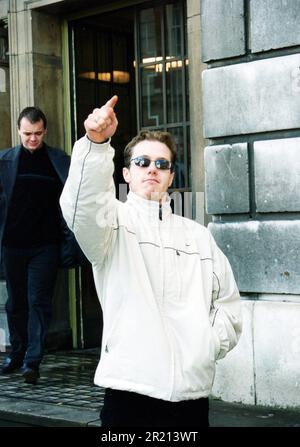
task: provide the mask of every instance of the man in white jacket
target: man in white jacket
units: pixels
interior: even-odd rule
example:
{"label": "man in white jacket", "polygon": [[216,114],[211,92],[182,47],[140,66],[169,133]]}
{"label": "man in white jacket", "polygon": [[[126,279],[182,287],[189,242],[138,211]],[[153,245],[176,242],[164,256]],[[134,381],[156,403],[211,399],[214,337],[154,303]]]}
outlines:
{"label": "man in white jacket", "polygon": [[60,201],[64,217],[86,255],[92,264],[96,288],[103,312],[104,321],[101,356],[95,375],[95,384],[107,388],[101,415],[103,427],[127,426],[161,427],[182,426],[208,427],[208,399],[213,383],[216,360],[225,356],[237,343],[241,330],[241,318],[239,293],[228,260],[218,247],[207,229],[194,221],[172,214],[167,191],[173,181],[176,150],[171,135],[166,132],[140,132],[125,148],[124,178],[130,189],[126,202],[122,203],[115,198],[113,175],[113,163],[114,151],[109,142],[119,124],[113,109],[118,99],[115,95],[106,104],[89,115],[85,122],[86,135],[75,143],[69,174]]}

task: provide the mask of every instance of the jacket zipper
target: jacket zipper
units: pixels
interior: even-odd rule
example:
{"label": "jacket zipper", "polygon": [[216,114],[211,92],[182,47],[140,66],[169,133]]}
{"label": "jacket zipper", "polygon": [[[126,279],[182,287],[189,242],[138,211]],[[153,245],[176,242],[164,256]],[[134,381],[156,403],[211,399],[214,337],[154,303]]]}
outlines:
{"label": "jacket zipper", "polygon": [[[169,328],[165,322],[163,313],[161,313],[161,317],[162,323],[164,327],[166,336],[168,340],[170,348],[171,364],[171,372],[170,376],[172,379],[170,389],[170,397],[174,395],[175,379],[175,351],[173,342],[172,335],[170,335]],[[158,236],[160,244],[161,255],[162,273],[162,287],[161,291],[162,295],[162,298],[160,306],[162,307],[164,306],[165,290],[165,273],[164,252],[164,248],[162,239],[161,235],[161,231],[162,219],[159,220],[158,227]],[[159,214],[159,218],[162,211],[161,204],[160,203]]]}
{"label": "jacket zipper", "polygon": [[159,220],[162,220],[162,205],[160,201],[159,204]]}

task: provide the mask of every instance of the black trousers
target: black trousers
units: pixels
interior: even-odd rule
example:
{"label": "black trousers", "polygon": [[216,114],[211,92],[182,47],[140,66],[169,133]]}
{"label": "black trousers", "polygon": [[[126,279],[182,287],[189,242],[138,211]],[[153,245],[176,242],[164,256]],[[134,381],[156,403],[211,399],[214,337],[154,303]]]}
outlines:
{"label": "black trousers", "polygon": [[45,339],[48,329],[51,317],[52,305],[52,299],[58,270],[59,254],[58,245],[49,245],[41,247],[26,249],[19,249],[3,248],[3,261],[8,297],[6,308],[11,347],[10,357],[19,361],[24,361],[30,366],[38,367],[42,359]]}
{"label": "black trousers", "polygon": [[102,427],[164,427],[168,428],[173,427],[184,427],[205,428],[209,426],[209,421],[208,417],[209,411],[209,402],[208,398],[203,398],[177,402],[171,402],[162,400],[131,392],[110,389],[106,389],[104,400],[104,405],[101,411],[100,416],[102,423]]}

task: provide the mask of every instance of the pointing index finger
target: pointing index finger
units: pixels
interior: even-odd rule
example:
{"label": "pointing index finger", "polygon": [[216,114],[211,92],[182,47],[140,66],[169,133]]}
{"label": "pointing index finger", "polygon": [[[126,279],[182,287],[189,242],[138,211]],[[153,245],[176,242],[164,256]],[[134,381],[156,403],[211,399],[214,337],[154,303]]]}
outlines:
{"label": "pointing index finger", "polygon": [[113,97],[109,99],[105,105],[110,107],[114,108],[114,107],[116,104],[118,100],[118,96],[116,95],[113,96]]}

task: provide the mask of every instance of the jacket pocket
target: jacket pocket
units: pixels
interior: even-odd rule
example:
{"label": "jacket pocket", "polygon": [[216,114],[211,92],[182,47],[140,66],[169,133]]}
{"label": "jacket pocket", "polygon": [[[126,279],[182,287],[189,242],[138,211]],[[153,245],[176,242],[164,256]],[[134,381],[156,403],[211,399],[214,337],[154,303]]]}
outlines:
{"label": "jacket pocket", "polygon": [[215,328],[212,326],[211,328],[212,332],[212,336],[214,343],[215,350],[214,355],[214,359],[217,360],[220,352],[221,345],[219,337]]}
{"label": "jacket pocket", "polygon": [[118,329],[120,321],[123,316],[124,302],[124,300],[122,300],[122,304],[114,320],[111,324],[107,331],[107,336],[105,336],[104,342],[103,344],[104,354],[109,354],[114,347],[118,341]]}

